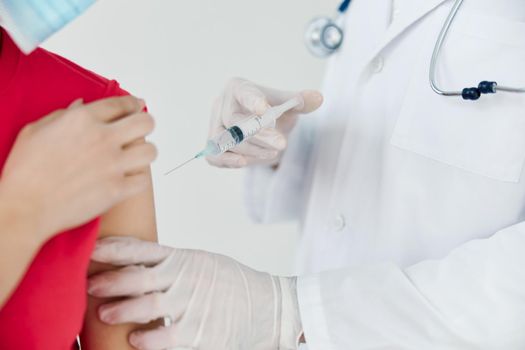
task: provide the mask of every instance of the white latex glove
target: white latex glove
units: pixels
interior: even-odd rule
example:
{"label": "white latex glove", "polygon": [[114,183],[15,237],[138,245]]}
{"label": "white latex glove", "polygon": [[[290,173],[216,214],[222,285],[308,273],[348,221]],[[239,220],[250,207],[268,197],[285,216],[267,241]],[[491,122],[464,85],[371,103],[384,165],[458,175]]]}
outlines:
{"label": "white latex glove", "polygon": [[296,279],[279,277],[253,270],[228,257],[201,251],[175,249],[131,238],[113,237],[99,241],[92,257],[94,261],[127,267],[93,276],[89,282],[89,293],[96,297],[130,297],[124,300],[100,306],[99,317],[104,323],[115,324],[134,322],[144,324],[163,317],[173,320],[171,325],[154,329],[133,332],[129,338],[131,345],[139,349],[155,350],[168,349],[217,350],[280,350],[297,349],[298,340],[302,332],[296,292]]}
{"label": "white latex glove", "polygon": [[221,155],[207,158],[210,164],[218,167],[237,168],[255,164],[263,164],[276,165],[287,145],[287,137],[295,125],[299,115],[310,113],[318,109],[323,101],[322,95],[316,91],[306,90],[298,93],[278,90],[263,87],[239,78],[234,78],[228,84],[214,105],[211,118],[209,136],[214,136],[244,119],[256,115],[263,115],[268,108],[284,103],[295,97],[300,96],[304,103],[300,106],[286,113],[277,120],[276,129],[263,129],[254,137],[242,143],[232,150]]}

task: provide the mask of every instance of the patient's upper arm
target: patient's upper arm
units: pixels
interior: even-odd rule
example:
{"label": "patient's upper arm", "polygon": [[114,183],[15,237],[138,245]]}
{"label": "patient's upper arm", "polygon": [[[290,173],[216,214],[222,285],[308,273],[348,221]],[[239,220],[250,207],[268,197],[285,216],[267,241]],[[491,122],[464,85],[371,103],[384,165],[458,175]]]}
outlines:
{"label": "patient's upper arm", "polygon": [[[156,241],[157,236],[152,185],[149,190],[119,205],[102,217],[101,223],[100,238],[110,236],[131,236],[145,240]],[[81,338],[83,349],[92,350],[110,350],[133,349],[128,343],[128,335],[130,331],[136,329],[138,325],[125,325],[111,326],[101,323],[97,317],[96,312],[97,308],[104,302],[109,300],[97,299],[89,297],[88,304],[88,308],[82,333]],[[89,273],[93,274],[114,268],[115,267],[92,263]]]}

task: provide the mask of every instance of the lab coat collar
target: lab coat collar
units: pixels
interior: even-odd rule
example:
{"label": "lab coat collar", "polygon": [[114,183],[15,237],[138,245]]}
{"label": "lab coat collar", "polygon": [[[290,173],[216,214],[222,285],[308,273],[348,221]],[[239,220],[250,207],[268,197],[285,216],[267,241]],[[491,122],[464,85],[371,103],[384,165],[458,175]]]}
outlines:
{"label": "lab coat collar", "polygon": [[403,34],[405,31],[422,18],[437,8],[442,4],[446,2],[452,3],[453,0],[416,0],[411,2],[409,10],[401,11],[399,17],[394,19],[387,31],[384,37],[372,53],[370,57],[370,60],[374,59],[377,55],[399,36]]}

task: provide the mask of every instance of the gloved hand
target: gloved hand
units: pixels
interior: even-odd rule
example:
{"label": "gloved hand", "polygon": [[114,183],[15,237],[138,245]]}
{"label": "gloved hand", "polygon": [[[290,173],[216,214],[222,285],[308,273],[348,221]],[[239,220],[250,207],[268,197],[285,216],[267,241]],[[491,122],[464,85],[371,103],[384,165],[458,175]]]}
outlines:
{"label": "gloved hand", "polygon": [[279,162],[282,151],[286,149],[288,135],[295,125],[299,115],[313,112],[321,106],[323,98],[319,92],[308,90],[297,93],[266,88],[236,77],[229,82],[219,98],[215,102],[212,113],[209,136],[214,136],[242,120],[255,114],[260,116],[269,108],[283,103],[299,95],[304,100],[304,104],[286,113],[278,119],[275,129],[264,129],[254,137],[239,145],[231,151],[218,156],[206,158],[211,165],[219,167],[237,168],[255,164],[265,164],[274,165]]}
{"label": "gloved hand", "polygon": [[93,276],[89,282],[89,293],[96,297],[131,297],[124,300],[101,306],[99,310],[99,318],[110,325],[131,322],[144,324],[163,317],[169,317],[173,322],[170,326],[134,332],[130,335],[130,344],[139,349],[156,350],[166,349],[219,350],[283,350],[296,349],[302,330],[296,294],[296,279],[279,277],[255,271],[225,256],[200,251],[175,249],[131,238],[113,237],[98,241],[92,260],[127,267]]}

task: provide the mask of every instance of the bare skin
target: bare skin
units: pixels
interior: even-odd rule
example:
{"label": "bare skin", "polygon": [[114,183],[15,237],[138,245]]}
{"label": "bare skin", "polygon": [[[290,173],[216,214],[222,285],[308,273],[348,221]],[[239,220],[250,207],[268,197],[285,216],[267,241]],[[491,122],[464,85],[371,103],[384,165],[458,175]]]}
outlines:
{"label": "bare skin", "polygon": [[[156,241],[157,237],[152,187],[150,186],[149,190],[121,204],[114,208],[102,218],[100,237],[124,235],[137,237],[146,240]],[[97,310],[99,306],[113,300],[109,299],[98,299],[90,297],[88,300],[88,307],[81,339],[83,349],[92,350],[116,350],[133,349],[128,340],[128,336],[132,330],[136,330],[139,326],[131,324],[114,326],[110,326],[101,322],[97,315]],[[89,274],[93,274],[113,269],[115,267],[92,263]]]}
{"label": "bare skin", "polygon": [[42,119],[25,127],[18,136],[4,167],[0,184],[0,225],[3,231],[0,237],[0,275],[2,279],[0,286],[0,308],[5,302],[19,282],[36,253],[45,242],[59,232],[81,225],[106,212],[117,204],[150,188],[151,184],[149,173],[144,170],[156,157],[155,147],[147,142],[127,147],[135,140],[143,138],[153,130],[153,119],[143,111],[144,102],[130,96],[108,99],[84,105],[78,103],[65,110],[57,111]]}

